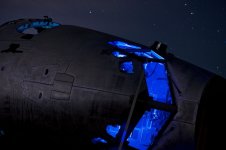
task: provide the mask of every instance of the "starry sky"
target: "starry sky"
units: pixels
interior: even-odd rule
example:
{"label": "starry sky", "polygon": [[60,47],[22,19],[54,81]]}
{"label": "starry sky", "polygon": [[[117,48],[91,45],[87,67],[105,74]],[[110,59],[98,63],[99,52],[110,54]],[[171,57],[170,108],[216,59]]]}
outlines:
{"label": "starry sky", "polygon": [[23,18],[42,18],[46,15],[54,19],[54,21],[62,24],[75,25],[89,28],[114,35],[148,46],[152,45],[153,42],[157,40],[166,43],[168,46],[168,51],[172,53],[178,57],[198,66],[208,70],[226,78],[226,0],[142,0],[1,0],[0,9],[0,25],[8,21]]}

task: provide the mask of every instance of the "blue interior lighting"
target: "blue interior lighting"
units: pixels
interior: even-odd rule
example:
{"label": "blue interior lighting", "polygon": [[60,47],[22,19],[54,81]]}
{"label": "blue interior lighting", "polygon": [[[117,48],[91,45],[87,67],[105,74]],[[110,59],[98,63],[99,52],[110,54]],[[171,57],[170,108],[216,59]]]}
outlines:
{"label": "blue interior lighting", "polygon": [[151,50],[147,52],[144,52],[151,57],[157,59],[165,60],[164,59],[164,58],[159,55],[152,50]]}
{"label": "blue interior lighting", "polygon": [[[136,56],[148,58],[163,59],[165,59],[153,51],[151,50],[145,50],[147,52],[142,52],[141,50],[143,49],[141,47],[129,44],[125,42],[119,41],[111,41],[113,42],[109,42],[107,43],[120,49],[122,49],[126,51],[126,52],[135,54]],[[119,53],[114,52],[116,53],[112,55],[117,56],[118,56]],[[144,49],[142,50],[144,51]]]}
{"label": "blue interior lighting", "polygon": [[[156,137],[169,118],[172,113],[161,110],[150,108],[143,115],[138,122],[128,138],[127,137],[128,146],[141,150],[147,150],[153,143]],[[149,62],[143,64],[145,75],[146,82],[149,96],[153,98],[153,100],[159,102],[167,104],[171,104],[173,103],[168,80],[167,71],[164,63],[156,62]],[[151,50],[143,50],[137,46],[128,44],[124,42],[118,41],[113,41],[108,43],[118,48],[123,50],[128,53],[133,54],[139,57],[144,57],[148,59],[160,59],[164,60],[164,58],[159,55]],[[120,64],[120,70],[127,73],[133,73],[133,66],[132,61],[126,61]],[[117,135],[121,127],[120,125],[113,126],[109,125],[105,128],[108,134],[115,138]],[[112,53],[115,57],[122,58],[127,56],[116,51]],[[126,137],[126,132],[124,129],[122,137],[123,142]],[[101,138],[95,140],[105,142],[107,142]]]}
{"label": "blue interior lighting", "polygon": [[172,98],[170,90],[167,76],[167,72],[163,63],[153,62],[149,62],[151,63],[147,63],[143,64],[143,65],[145,72],[146,82],[148,90],[149,96],[153,98],[154,101],[156,101],[168,104],[172,104]]}
{"label": "blue interior lighting", "polygon": [[135,73],[133,71],[133,66],[132,61],[127,61],[120,64],[120,70],[129,74]]}
{"label": "blue interior lighting", "polygon": [[160,110],[154,109],[149,110],[151,111],[146,111],[142,117],[139,121],[134,129],[127,140],[129,143],[128,145],[132,147],[136,148],[140,150],[147,150],[149,146],[153,144],[155,138],[158,134],[161,129],[168,119],[171,113]]}
{"label": "blue interior lighting", "polygon": [[107,144],[107,141],[102,138],[98,137],[97,138],[93,138],[92,141],[93,144],[104,143],[102,144]]}
{"label": "blue interior lighting", "polygon": [[51,22],[43,20],[41,21],[35,21],[30,23],[26,23],[19,26],[17,29],[18,32],[22,32],[27,29],[32,28],[42,28],[46,29],[53,28],[61,25],[59,23]]}
{"label": "blue interior lighting", "polygon": [[117,135],[121,127],[120,125],[114,125],[114,126],[112,125],[108,125],[106,128],[107,133],[111,136],[115,138],[116,138]]}
{"label": "blue interior lighting", "polygon": [[122,58],[127,57],[126,55],[121,53],[117,51],[115,51],[111,53],[113,54],[113,55],[118,58]]}
{"label": "blue interior lighting", "polygon": [[108,42],[108,44],[118,47],[120,49],[141,49],[141,47],[133,45],[120,41],[111,41],[113,42]]}
{"label": "blue interior lighting", "polygon": [[150,54],[149,56],[148,53],[144,52],[133,52],[134,54],[140,57],[153,58]]}

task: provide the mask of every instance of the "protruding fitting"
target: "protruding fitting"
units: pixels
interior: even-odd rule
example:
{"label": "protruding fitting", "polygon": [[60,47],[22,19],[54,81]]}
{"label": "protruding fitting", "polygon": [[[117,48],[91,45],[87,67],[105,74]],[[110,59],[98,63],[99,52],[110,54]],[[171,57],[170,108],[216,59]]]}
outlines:
{"label": "protruding fitting", "polygon": [[156,40],[152,46],[150,46],[150,48],[162,56],[166,56],[167,54],[167,45],[161,42],[157,41]]}

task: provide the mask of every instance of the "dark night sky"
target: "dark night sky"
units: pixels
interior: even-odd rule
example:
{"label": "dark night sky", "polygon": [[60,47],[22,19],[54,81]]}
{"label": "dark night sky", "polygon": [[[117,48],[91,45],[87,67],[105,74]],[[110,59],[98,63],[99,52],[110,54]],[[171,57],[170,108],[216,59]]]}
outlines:
{"label": "dark night sky", "polygon": [[57,22],[64,24],[76,25],[93,29],[111,34],[131,40],[148,46],[157,40],[164,42],[169,45],[169,51],[178,57],[208,70],[216,73],[222,76],[226,77],[226,0],[157,0],[51,0],[1,0],[0,9],[0,24],[12,20],[22,18],[41,18],[45,15],[51,17]]}

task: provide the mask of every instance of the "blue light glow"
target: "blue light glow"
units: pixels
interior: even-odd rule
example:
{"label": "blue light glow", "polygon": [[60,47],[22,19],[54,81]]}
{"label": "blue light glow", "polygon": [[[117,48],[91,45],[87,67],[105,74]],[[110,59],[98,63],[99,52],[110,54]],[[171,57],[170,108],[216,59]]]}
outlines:
{"label": "blue light glow", "polygon": [[115,138],[116,138],[117,135],[121,127],[120,125],[116,125],[112,126],[113,125],[108,125],[106,128],[107,133],[111,136]]}
{"label": "blue light glow", "polygon": [[[137,46],[128,44],[124,42],[118,41],[114,41],[112,42],[107,42],[111,45],[123,50],[126,54],[130,54],[135,55],[139,57],[143,57],[148,59],[152,59],[151,62],[145,63],[143,65],[147,85],[148,95],[155,101],[167,104],[173,104],[170,88],[168,79],[167,70],[164,63],[159,62],[155,62],[155,58],[156,59],[164,60],[165,59],[153,51],[148,49],[143,49]],[[153,143],[156,137],[169,118],[172,113],[161,110],[151,108],[146,111],[138,122],[128,138],[127,139],[129,146],[140,150],[145,150],[149,148]],[[126,61],[120,64],[120,70],[127,73],[133,73],[133,66],[132,61]],[[108,125],[106,129],[108,134],[115,138],[120,130],[120,125],[112,126]],[[111,53],[116,57],[120,58],[128,56],[117,51]],[[124,129],[121,139],[123,142],[126,137],[126,132]]]}
{"label": "blue light glow", "polygon": [[168,104],[172,104],[172,98],[169,85],[167,76],[167,72],[164,64],[163,63],[153,62],[149,62],[151,63],[147,63],[143,64],[143,65],[145,72],[146,82],[148,90],[149,96],[153,98],[154,101],[156,101]]}
{"label": "blue light glow", "polygon": [[98,137],[97,138],[93,138],[92,141],[93,144],[104,143],[102,144],[107,144],[107,141],[102,138]]}
{"label": "blue light glow", "polygon": [[[136,56],[148,58],[160,59],[164,60],[165,59],[153,51],[151,50],[147,50],[141,49],[141,47],[133,45],[120,41],[111,41],[113,42],[109,42],[107,43],[120,49],[122,49],[126,51],[126,52],[135,54]],[[117,57],[121,57],[119,55],[119,52],[114,52],[113,55]],[[147,52],[142,52],[141,50],[145,51]],[[123,55],[122,57],[124,57]]]}
{"label": "blue light glow", "polygon": [[153,58],[152,56],[148,55],[148,53],[144,52],[133,52],[134,54],[140,57]]}
{"label": "blue light glow", "polygon": [[111,41],[113,42],[108,42],[108,44],[118,47],[120,49],[141,49],[141,47],[133,45],[120,41]]}
{"label": "blue light glow", "polygon": [[22,32],[27,29],[32,28],[41,28],[48,29],[53,28],[59,26],[60,26],[60,24],[53,22],[46,21],[42,20],[44,21],[36,21],[29,23],[24,24],[19,26],[17,29],[18,32]]}
{"label": "blue light glow", "polygon": [[139,121],[134,129],[127,140],[129,143],[128,145],[132,147],[136,148],[140,150],[144,150],[148,149],[149,146],[153,144],[155,138],[158,134],[158,133],[161,129],[168,119],[171,113],[160,110],[154,109],[149,110],[151,111],[146,111],[142,117]]}
{"label": "blue light glow", "polygon": [[126,73],[130,74],[134,73],[133,70],[133,66],[132,61],[126,61],[128,62],[124,62],[120,64],[120,70]]}
{"label": "blue light glow", "polygon": [[149,52],[145,52],[146,54],[153,58],[158,59],[164,60],[165,59],[153,51],[151,49]]}
{"label": "blue light glow", "polygon": [[[143,57],[151,59],[159,59],[163,60],[165,59],[153,51],[150,50],[150,52],[137,52],[139,51],[135,52],[129,52],[129,51],[127,52],[132,53],[136,55],[136,56]],[[128,50],[124,50],[126,51]]]}
{"label": "blue light glow", "polygon": [[118,58],[122,58],[127,57],[126,55],[121,53],[117,51],[115,51],[111,53],[113,54],[113,55]]}
{"label": "blue light glow", "polygon": [[126,133],[125,129],[122,135],[121,142],[124,142],[126,135],[127,131]]}

